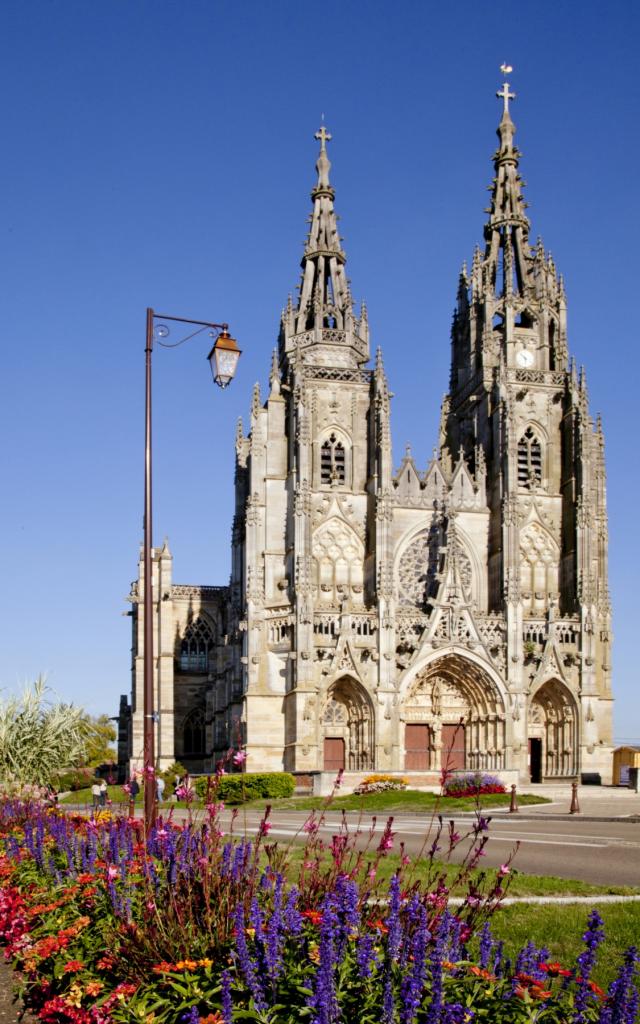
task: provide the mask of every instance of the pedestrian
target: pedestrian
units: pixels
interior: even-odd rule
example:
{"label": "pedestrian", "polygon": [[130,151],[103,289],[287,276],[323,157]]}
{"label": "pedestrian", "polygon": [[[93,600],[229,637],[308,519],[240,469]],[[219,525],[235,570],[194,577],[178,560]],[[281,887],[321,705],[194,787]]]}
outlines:
{"label": "pedestrian", "polygon": [[107,784],[105,780],[102,780],[99,786],[99,803],[100,807],[106,807],[107,789]]}
{"label": "pedestrian", "polygon": [[129,793],[132,801],[134,802],[140,791],[140,788],[136,778],[134,777],[129,784]]}
{"label": "pedestrian", "polygon": [[165,788],[165,782],[164,778],[159,774],[156,779],[157,800],[159,803],[162,801]]}
{"label": "pedestrian", "polygon": [[98,807],[100,803],[100,784],[98,780],[94,779],[91,787],[92,799],[92,805],[94,809]]}

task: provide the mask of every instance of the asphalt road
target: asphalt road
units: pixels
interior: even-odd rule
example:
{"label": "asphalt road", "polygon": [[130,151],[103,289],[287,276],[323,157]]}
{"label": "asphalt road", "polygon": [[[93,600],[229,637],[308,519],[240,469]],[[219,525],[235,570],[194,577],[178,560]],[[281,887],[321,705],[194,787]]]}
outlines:
{"label": "asphalt road", "polygon": [[[489,839],[482,862],[484,866],[496,867],[505,861],[519,841],[520,845],[513,866],[526,873],[577,879],[594,884],[640,886],[640,824],[626,821],[588,821],[575,817],[560,820],[528,819],[522,815],[494,818],[489,827]],[[403,841],[408,856],[416,856],[423,847],[430,823],[417,815],[403,815],[394,818],[394,851]],[[284,843],[298,836],[306,815],[296,812],[274,811],[270,819],[272,827],[268,838]],[[260,820],[259,813],[248,811],[239,815],[235,825],[236,833],[245,830],[254,833]],[[328,841],[339,826],[341,818],[334,813],[327,815],[322,834]],[[471,825],[469,817],[454,817],[457,831],[463,835]],[[381,835],[387,815],[380,815],[376,825],[376,837]],[[370,828],[370,816],[363,816],[359,827],[365,832]],[[347,821],[356,829],[359,815],[347,814]]]}

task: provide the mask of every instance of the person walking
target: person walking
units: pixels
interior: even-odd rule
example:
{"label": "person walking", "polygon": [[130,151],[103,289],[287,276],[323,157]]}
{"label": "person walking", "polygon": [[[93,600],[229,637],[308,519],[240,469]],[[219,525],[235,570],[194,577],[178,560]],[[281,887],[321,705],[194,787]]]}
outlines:
{"label": "person walking", "polygon": [[159,804],[162,801],[165,788],[165,780],[161,775],[157,775],[156,782],[157,800]]}
{"label": "person walking", "polygon": [[99,786],[99,807],[106,807],[107,789],[107,782],[103,779]]}
{"label": "person walking", "polygon": [[94,779],[91,787],[92,799],[92,805],[94,809],[98,807],[100,803],[100,784],[98,780]]}

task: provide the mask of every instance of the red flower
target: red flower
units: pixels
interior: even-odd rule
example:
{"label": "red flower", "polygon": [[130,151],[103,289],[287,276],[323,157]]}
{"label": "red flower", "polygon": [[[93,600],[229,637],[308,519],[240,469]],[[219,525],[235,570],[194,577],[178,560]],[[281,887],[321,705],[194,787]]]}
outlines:
{"label": "red flower", "polygon": [[552,977],[560,976],[565,977],[569,977],[572,975],[572,971],[563,968],[559,962],[553,962],[549,963],[543,963],[539,965],[541,970]]}
{"label": "red flower", "polygon": [[321,924],[322,920],[322,913],[317,910],[308,910],[303,912],[301,916],[306,917],[313,925],[317,925]]}
{"label": "red flower", "polygon": [[67,974],[76,973],[84,969],[84,964],[77,960],[70,960],[64,965],[63,972]]}

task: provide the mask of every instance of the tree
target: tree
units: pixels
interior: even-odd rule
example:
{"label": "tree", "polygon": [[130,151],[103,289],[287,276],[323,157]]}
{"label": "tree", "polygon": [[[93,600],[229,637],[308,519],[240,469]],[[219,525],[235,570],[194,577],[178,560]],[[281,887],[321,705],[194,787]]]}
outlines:
{"label": "tree", "polygon": [[46,687],[44,678],[40,676],[32,686],[27,686],[21,696],[11,696],[0,702],[0,781],[7,783],[46,785],[58,774],[74,767],[86,760],[87,747],[93,732],[92,724],[85,711],[76,705],[53,701],[47,696],[52,692]]}
{"label": "tree", "polygon": [[117,736],[116,728],[108,715],[91,716],[87,714],[86,718],[91,730],[87,743],[84,764],[91,767],[96,767],[102,764],[117,762],[117,751],[109,745],[116,740]]}

